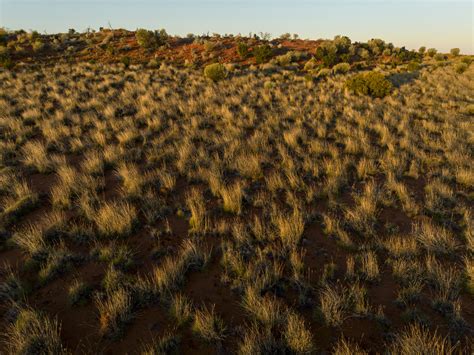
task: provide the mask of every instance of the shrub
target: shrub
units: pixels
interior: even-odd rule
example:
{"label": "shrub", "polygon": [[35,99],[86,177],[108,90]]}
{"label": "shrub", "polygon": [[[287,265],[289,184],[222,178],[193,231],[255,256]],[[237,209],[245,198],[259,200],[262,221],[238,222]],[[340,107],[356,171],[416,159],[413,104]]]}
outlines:
{"label": "shrub", "polygon": [[219,63],[215,63],[213,64],[207,65],[204,70],[204,76],[210,79],[215,82],[225,79],[227,76],[227,71],[225,68],[225,66]]}
{"label": "shrub", "polygon": [[314,70],[316,69],[318,65],[317,61],[313,58],[312,58],[306,62],[304,66],[304,71],[309,71]]}
{"label": "shrub", "polygon": [[407,65],[407,70],[411,72],[419,70],[421,66],[420,63],[413,61],[411,62]]}
{"label": "shrub", "polygon": [[386,79],[385,76],[380,73],[376,72],[368,72],[355,75],[346,82],[346,87],[351,91],[357,94],[369,95],[370,96],[380,98],[387,96],[391,92],[392,88],[391,82]]}
{"label": "shrub", "polygon": [[460,53],[460,49],[458,48],[452,48],[450,51],[451,55],[456,56],[458,56]]}
{"label": "shrub", "polygon": [[464,63],[457,63],[454,67],[455,72],[459,74],[461,74],[465,72],[468,68],[469,67],[468,64]]}
{"label": "shrub", "polygon": [[254,55],[256,59],[256,64],[261,64],[267,62],[271,57],[273,53],[272,49],[269,45],[265,44],[257,47],[253,50]]}
{"label": "shrub", "polygon": [[322,61],[323,65],[326,67],[330,67],[334,65],[338,62],[338,58],[337,53],[338,49],[334,43],[330,41],[325,41],[327,42],[324,42],[317,48],[315,56],[316,59]]}
{"label": "shrub", "polygon": [[245,59],[248,57],[249,53],[249,49],[247,44],[242,42],[239,42],[237,46],[237,52],[241,59]]}
{"label": "shrub", "polygon": [[0,67],[10,70],[11,69],[15,66],[15,64],[7,53],[4,54],[0,55]]}
{"label": "shrub", "polygon": [[445,55],[441,53],[438,53],[434,55],[434,59],[437,61],[441,61],[445,60]]}
{"label": "shrub", "polygon": [[331,70],[327,68],[323,68],[321,69],[320,69],[317,75],[317,77],[322,78],[329,76],[331,74]]}
{"label": "shrub", "polygon": [[138,29],[135,35],[137,42],[140,46],[146,49],[152,49],[162,45],[166,44],[168,37],[168,35],[164,29],[155,32],[144,29]]}
{"label": "shrub", "polygon": [[130,57],[126,56],[125,56],[121,58],[121,63],[126,67],[124,68],[128,68],[130,66],[131,62],[131,61]]}
{"label": "shrub", "polygon": [[419,48],[418,53],[422,55],[426,52],[426,48],[427,47],[423,46]]}
{"label": "shrub", "polygon": [[333,67],[333,72],[336,74],[344,74],[349,72],[350,70],[350,64],[348,63],[339,63]]}
{"label": "shrub", "polygon": [[435,55],[436,53],[437,55],[437,50],[435,48],[431,48],[427,50],[427,55],[430,57],[434,57]]}

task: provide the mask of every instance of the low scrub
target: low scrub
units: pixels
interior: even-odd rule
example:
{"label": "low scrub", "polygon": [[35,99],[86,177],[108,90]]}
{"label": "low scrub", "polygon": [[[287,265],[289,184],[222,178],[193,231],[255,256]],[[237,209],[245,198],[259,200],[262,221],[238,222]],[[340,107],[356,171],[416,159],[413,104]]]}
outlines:
{"label": "low scrub", "polygon": [[368,95],[377,98],[382,98],[390,94],[392,90],[392,85],[390,81],[386,79],[384,75],[380,73],[376,72],[368,72],[355,75],[346,82],[346,87],[354,93],[364,95]]}
{"label": "low scrub", "polygon": [[217,82],[226,78],[228,74],[226,69],[224,65],[219,63],[215,63],[209,65],[205,67],[204,72],[204,76],[209,79],[215,82]]}

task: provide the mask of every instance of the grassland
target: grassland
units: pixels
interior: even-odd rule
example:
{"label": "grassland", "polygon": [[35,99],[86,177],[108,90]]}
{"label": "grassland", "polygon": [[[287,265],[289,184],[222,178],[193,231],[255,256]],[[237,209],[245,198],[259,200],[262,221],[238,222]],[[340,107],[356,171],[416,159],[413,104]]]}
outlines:
{"label": "grassland", "polygon": [[[316,353],[351,354],[379,353],[404,354],[471,353],[474,318],[474,225],[473,221],[474,67],[458,55],[439,60],[424,55],[415,68],[408,69],[408,61],[393,65],[370,59],[359,65],[340,66],[322,74],[309,53],[304,60],[284,60],[258,65],[246,60],[237,65],[227,65],[225,79],[215,82],[204,77],[202,67],[162,62],[158,68],[142,63],[79,62],[38,65],[20,64],[21,55],[16,52],[17,68],[0,72],[0,330],[0,352],[16,354],[108,353],[166,354],[171,353],[307,354]],[[394,87],[384,98],[353,94],[345,82],[369,68],[383,74]]]}

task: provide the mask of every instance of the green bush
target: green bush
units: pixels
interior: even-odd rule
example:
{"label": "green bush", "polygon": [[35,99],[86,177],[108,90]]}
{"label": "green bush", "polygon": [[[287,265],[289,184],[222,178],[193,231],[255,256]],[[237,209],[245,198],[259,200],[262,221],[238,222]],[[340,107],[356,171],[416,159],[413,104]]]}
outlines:
{"label": "green bush", "polygon": [[461,74],[465,72],[468,69],[469,65],[461,62],[462,63],[459,63],[455,64],[454,69],[456,73]]}
{"label": "green bush", "polygon": [[386,79],[385,76],[380,73],[376,72],[359,73],[346,81],[346,87],[351,91],[357,94],[368,95],[374,97],[381,98],[386,96],[391,93],[392,87],[391,82]]}
{"label": "green bush", "polygon": [[272,49],[269,45],[265,44],[257,47],[253,50],[254,55],[256,59],[256,64],[261,64],[266,62],[271,58],[273,53]]}
{"label": "green bush", "polygon": [[5,54],[0,55],[0,67],[7,69],[12,69],[15,65],[15,64],[7,53]]}
{"label": "green bush", "polygon": [[461,58],[461,62],[470,65],[473,60],[473,58],[468,56],[465,56]]}
{"label": "green bush", "polygon": [[420,68],[421,67],[420,63],[413,61],[409,63],[408,62],[407,69],[407,70],[411,72],[416,71],[418,71]]}
{"label": "green bush", "polygon": [[223,64],[218,63],[214,63],[214,64],[207,65],[204,70],[204,76],[210,79],[215,82],[219,81],[226,78],[227,76],[227,71]]}
{"label": "green bush", "polygon": [[314,58],[312,58],[306,62],[304,66],[304,71],[308,71],[316,69],[318,66],[318,64]]}
{"label": "green bush", "polygon": [[128,68],[130,66],[131,62],[131,58],[127,56],[125,56],[121,58],[121,63],[126,67],[124,68]]}
{"label": "green bush", "polygon": [[425,54],[426,50],[426,48],[427,47],[423,46],[419,48],[418,53],[422,55]]}
{"label": "green bush", "polygon": [[434,59],[437,61],[444,61],[445,59],[445,58],[444,54],[440,53],[438,53],[434,55]]}
{"label": "green bush", "polygon": [[437,50],[435,48],[431,48],[427,50],[427,54],[429,57],[433,57],[437,54]]}
{"label": "green bush", "polygon": [[460,49],[458,48],[452,48],[450,51],[451,55],[456,56],[458,56],[460,53]]}
{"label": "green bush", "polygon": [[329,76],[331,74],[331,70],[327,68],[323,68],[321,69],[320,69],[317,75],[318,78],[323,78]]}
{"label": "green bush", "polygon": [[159,31],[151,31],[144,29],[138,29],[135,35],[137,42],[140,46],[146,49],[153,49],[160,46],[165,45],[168,39],[168,35],[164,29],[162,29]]}
{"label": "green bush", "polygon": [[333,67],[333,72],[336,74],[345,74],[349,72],[351,67],[349,63],[339,63]]}
{"label": "green bush", "polygon": [[333,42],[329,41],[328,41],[321,43],[321,44],[317,49],[315,55],[315,59],[322,61],[323,65],[326,67],[331,67],[335,65],[339,61],[338,54],[338,50],[336,46]]}
{"label": "green bush", "polygon": [[248,57],[249,53],[249,48],[247,44],[242,42],[240,42],[239,44],[238,42],[237,49],[238,55],[239,55],[241,59],[245,59]]}

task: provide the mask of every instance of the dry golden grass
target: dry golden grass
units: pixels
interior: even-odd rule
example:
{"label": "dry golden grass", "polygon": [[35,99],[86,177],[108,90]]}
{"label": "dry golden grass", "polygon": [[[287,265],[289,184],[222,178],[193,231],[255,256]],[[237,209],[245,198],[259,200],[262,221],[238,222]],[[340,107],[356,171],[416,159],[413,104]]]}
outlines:
{"label": "dry golden grass", "polygon": [[[204,348],[244,354],[332,352],[336,354],[382,353],[387,347],[392,353],[450,353],[454,346],[433,332],[443,316],[443,333],[460,340],[459,352],[466,352],[472,293],[474,236],[472,212],[472,114],[469,110],[474,72],[472,65],[461,75],[452,70],[458,59],[452,58],[437,67],[427,60],[416,75],[383,64],[379,70],[398,83],[392,94],[382,99],[353,95],[345,89],[346,75],[330,75],[312,80],[295,67],[268,63],[266,69],[235,67],[224,81],[209,83],[199,71],[162,65],[158,71],[135,64],[129,67],[97,64],[57,65],[0,72],[0,214],[0,253],[14,270],[0,275],[0,298],[22,302],[28,299],[47,306],[48,316],[30,315],[32,326],[0,323],[0,330],[9,335],[7,352],[24,353],[31,334],[50,338],[45,353],[61,353],[58,327],[52,316],[68,317],[69,309],[59,311],[46,287],[62,287],[72,305],[97,308],[99,316],[83,326],[97,332],[97,344],[91,344],[91,352],[116,351],[123,336],[126,343],[137,341],[135,331],[127,332],[126,323],[140,321],[150,308],[166,314],[161,335],[141,334],[144,354],[188,350],[192,330],[197,353]],[[373,329],[375,340],[395,333],[393,341],[376,343],[348,338],[349,318],[362,318],[361,325],[382,321],[383,327]],[[337,327],[337,337],[321,345],[315,332],[327,333]],[[383,315],[383,307],[392,307],[394,301],[404,314],[393,322],[393,311]],[[422,321],[433,326],[430,330],[413,325],[404,330],[405,315],[409,320]],[[88,37],[96,46],[102,43],[103,30]],[[63,323],[74,344],[76,334],[69,321]],[[211,43],[224,48],[227,38],[212,38]],[[378,289],[387,287],[387,297],[379,297]],[[302,307],[315,310],[313,318]]]}
{"label": "dry golden grass", "polygon": [[104,203],[99,209],[94,216],[94,220],[100,233],[107,237],[123,237],[128,235],[132,230],[133,226],[136,222],[136,211],[135,207],[127,203]]}

